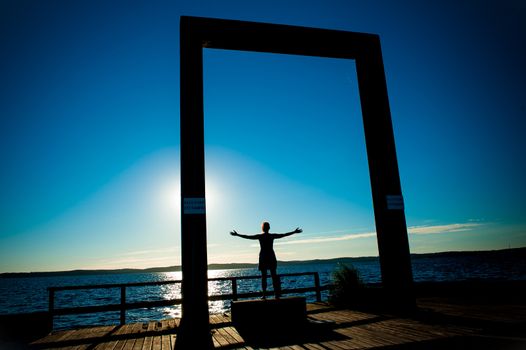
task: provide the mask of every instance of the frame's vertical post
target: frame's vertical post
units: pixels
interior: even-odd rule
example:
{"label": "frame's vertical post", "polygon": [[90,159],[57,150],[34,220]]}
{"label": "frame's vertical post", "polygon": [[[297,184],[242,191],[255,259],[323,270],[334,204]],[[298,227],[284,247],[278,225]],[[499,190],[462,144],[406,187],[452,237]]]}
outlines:
{"label": "frame's vertical post", "polygon": [[204,349],[213,347],[209,326],[207,272],[206,223],[204,149],[204,135],[202,42],[198,30],[190,25],[188,18],[182,17],[180,24],[180,115],[181,157],[181,240],[182,274],[182,316],[180,329],[177,338],[177,349]]}
{"label": "frame's vertical post", "polygon": [[376,226],[381,270],[383,284],[394,304],[403,307],[410,307],[415,304],[412,285],[413,281],[407,232],[398,166],[384,69],[379,37],[374,35],[361,50],[356,60],[356,65],[364,127]]}
{"label": "frame's vertical post", "polygon": [[122,285],[120,288],[120,296],[121,294],[120,302],[121,306],[120,311],[120,325],[124,325],[126,322],[126,286]]}

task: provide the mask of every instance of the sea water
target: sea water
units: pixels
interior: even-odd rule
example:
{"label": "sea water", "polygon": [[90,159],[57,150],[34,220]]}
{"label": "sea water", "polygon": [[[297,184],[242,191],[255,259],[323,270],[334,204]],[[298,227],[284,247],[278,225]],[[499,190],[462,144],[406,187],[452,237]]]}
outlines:
{"label": "sea water", "polygon": [[[111,274],[73,276],[0,278],[0,314],[25,313],[48,310],[48,287],[75,285],[92,285],[181,280],[181,272],[149,272],[147,273]],[[456,255],[412,257],[413,274],[415,282],[434,281],[456,281],[473,279],[494,280],[526,280],[526,260],[523,255],[506,257],[501,255],[495,257],[491,256],[466,254]],[[120,303],[120,288],[107,289],[76,290],[57,291],[55,295],[55,308],[116,304]],[[180,284],[169,284],[126,288],[126,302],[132,302],[177,299],[181,297]],[[98,313],[55,317],[54,324],[55,329],[60,329],[86,325],[117,324],[119,320],[119,312]],[[336,262],[296,263],[278,265],[278,273],[319,272],[321,286],[331,284],[333,273],[338,267]],[[126,322],[145,322],[181,316],[180,305],[165,307],[148,308],[126,311]],[[359,272],[364,283],[381,283],[381,276],[378,258],[355,259],[351,263]],[[208,278],[260,275],[256,268],[240,269],[208,270]],[[314,286],[313,276],[288,276],[282,279],[282,289],[288,289]],[[226,294],[232,293],[230,281],[209,281],[209,295]],[[238,280],[238,293],[261,291],[260,279]],[[231,300],[211,301],[209,307],[211,313],[228,312]],[[308,301],[315,301],[315,292],[304,294]],[[321,294],[323,299],[327,298],[329,292],[325,291]],[[273,285],[269,279],[269,290]]]}

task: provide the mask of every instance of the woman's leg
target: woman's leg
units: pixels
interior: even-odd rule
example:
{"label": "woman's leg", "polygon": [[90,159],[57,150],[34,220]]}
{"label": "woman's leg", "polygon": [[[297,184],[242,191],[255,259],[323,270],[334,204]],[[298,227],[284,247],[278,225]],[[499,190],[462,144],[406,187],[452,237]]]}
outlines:
{"label": "woman's leg", "polygon": [[278,276],[275,268],[273,269],[271,269],[271,273],[273,286],[276,298],[280,298],[281,294],[281,289],[280,280]]}
{"label": "woman's leg", "polygon": [[262,280],[261,280],[263,296],[264,300],[266,298],[267,282],[267,271],[266,269],[262,269],[261,272]]}

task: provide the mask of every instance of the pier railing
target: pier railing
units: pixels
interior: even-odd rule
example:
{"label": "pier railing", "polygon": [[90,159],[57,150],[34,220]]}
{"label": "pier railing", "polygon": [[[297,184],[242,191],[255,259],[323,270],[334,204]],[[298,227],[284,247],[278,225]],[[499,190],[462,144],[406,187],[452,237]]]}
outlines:
{"label": "pier railing", "polygon": [[[166,281],[146,282],[118,284],[82,285],[72,286],[48,287],[49,299],[49,316],[52,324],[55,316],[120,311],[120,325],[126,324],[126,311],[133,309],[164,307],[182,304],[182,298],[177,298],[173,299],[140,301],[128,302],[126,296],[127,287],[144,287],[160,285],[180,284],[183,280],[170,280]],[[55,305],[56,293],[61,291],[84,290],[91,289],[120,289],[120,302],[116,304],[70,307],[65,307],[57,308]],[[219,294],[209,295],[209,301],[248,299],[263,296],[262,292],[238,292],[238,280],[261,279],[259,275],[243,276],[210,278],[209,277],[208,282],[223,281],[230,281],[231,293],[227,294]],[[311,275],[313,278],[313,287],[307,287],[282,289],[280,294],[302,294],[311,292],[315,292],[317,302],[321,300],[321,292],[328,289],[329,286],[321,286],[318,272],[305,272],[301,273],[291,273],[278,275],[281,284],[281,279],[285,278]]]}

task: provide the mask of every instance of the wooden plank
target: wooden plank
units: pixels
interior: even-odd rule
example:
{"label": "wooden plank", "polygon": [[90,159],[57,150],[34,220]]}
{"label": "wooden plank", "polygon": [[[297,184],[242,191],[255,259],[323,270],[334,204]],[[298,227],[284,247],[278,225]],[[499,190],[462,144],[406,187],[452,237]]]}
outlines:
{"label": "wooden plank", "polygon": [[343,350],[354,349],[351,347],[348,346],[350,345],[345,345],[344,342],[340,341],[323,341],[325,342],[320,342],[320,346],[321,344],[325,349],[334,350]]}
{"label": "wooden plank", "polygon": [[162,345],[161,347],[162,341],[161,336],[159,335],[153,337],[152,350],[162,350]]}
{"label": "wooden plank", "polygon": [[91,328],[90,327],[89,336],[92,339],[101,339],[110,335],[112,331],[115,328],[112,326],[100,326]]}
{"label": "wooden plank", "polygon": [[385,342],[393,345],[397,345],[407,343],[412,341],[404,337],[404,334],[401,332],[395,333],[391,333],[382,328],[378,323],[374,325],[363,325],[361,328],[365,330],[371,337],[376,337],[383,340]]}
{"label": "wooden plank", "polygon": [[165,319],[166,320],[161,320],[161,330],[164,332],[170,329],[169,320]]}
{"label": "wooden plank", "polygon": [[135,324],[124,324],[126,325],[119,326],[119,327],[115,333],[115,334],[120,335],[128,335],[133,333],[133,329]]}
{"label": "wooden plank", "polygon": [[385,345],[380,342],[370,339],[359,329],[355,327],[350,328],[341,328],[335,329],[335,332],[352,339],[354,343],[358,343],[362,346],[367,348],[381,346]]}
{"label": "wooden plank", "polygon": [[114,340],[112,341],[111,341],[99,343],[94,347],[94,350],[115,350],[115,348],[118,342],[118,340]]}
{"label": "wooden plank", "polygon": [[164,350],[171,350],[173,349],[171,345],[171,340],[169,335],[162,335],[161,338],[161,349]]}
{"label": "wooden plank", "polygon": [[223,326],[227,325],[231,323],[231,319],[229,315],[223,314],[212,314],[214,315],[210,315],[210,322],[212,326]]}
{"label": "wooden plank", "polygon": [[437,336],[444,337],[444,331],[436,331],[438,328],[442,328],[438,325],[430,326],[421,324],[417,322],[409,320],[400,320],[397,326],[401,332],[416,335],[420,337],[420,340],[427,340],[436,339]]}
{"label": "wooden plank", "polygon": [[137,335],[143,332],[143,323],[135,323],[130,327],[130,331],[132,335]]}
{"label": "wooden plank", "polygon": [[122,340],[118,340],[113,350],[121,350],[123,349],[126,342],[126,340],[124,339],[120,339]]}
{"label": "wooden plank", "polygon": [[380,346],[393,346],[402,344],[404,341],[399,337],[391,337],[387,334],[383,333],[376,328],[369,328],[368,325],[363,325],[358,328],[364,338],[370,341],[374,341],[376,344],[380,344]]}
{"label": "wooden plank", "polygon": [[398,326],[394,320],[388,320],[390,321],[385,321],[377,325],[377,326],[380,331],[388,333],[399,337],[409,342],[420,341],[421,339],[421,335],[416,334],[412,332],[405,331]]}
{"label": "wooden plank", "polygon": [[214,325],[216,324],[220,324],[224,321],[223,320],[218,314],[210,314],[209,316],[209,320],[210,324]]}
{"label": "wooden plank", "polygon": [[[402,333],[410,339],[416,336],[421,338],[424,337],[428,338],[432,335],[434,337],[438,335],[444,336],[463,335],[469,335],[470,333],[456,327],[446,327],[438,325],[425,325],[415,321],[411,321],[401,321],[396,324],[389,323],[385,323],[386,331]],[[436,332],[432,332],[433,329]]]}
{"label": "wooden plank", "polygon": [[340,319],[342,323],[361,321],[374,319],[380,317],[377,315],[371,314],[353,311],[351,310],[335,310],[333,311],[329,311],[328,314],[329,314],[333,317],[337,318],[339,321]]}
{"label": "wooden plank", "polygon": [[146,336],[143,343],[142,350],[150,350],[152,349],[153,339],[155,337],[151,336]]}
{"label": "wooden plank", "polygon": [[246,342],[244,340],[235,328],[231,326],[227,326],[229,327],[224,327],[224,329],[230,336],[234,338],[236,343],[243,344]]}
{"label": "wooden plank", "polygon": [[303,346],[302,347],[308,350],[324,350],[326,349],[322,346],[318,344],[314,343],[305,343],[301,345]]}
{"label": "wooden plank", "polygon": [[77,346],[75,350],[85,350],[92,347],[100,342],[103,336],[107,334],[106,329],[108,328],[103,326],[94,327],[83,329],[82,332],[79,332],[78,339],[82,343]]}
{"label": "wooden plank", "polygon": [[360,349],[364,348],[362,346],[357,344],[351,339],[347,339],[343,340],[339,340],[338,343],[341,346],[345,349],[353,350],[356,349]]}
{"label": "wooden plank", "polygon": [[432,326],[424,325],[417,323],[405,323],[401,322],[395,326],[395,332],[396,332],[402,335],[410,341],[423,341],[443,338],[451,336],[451,334],[443,330],[436,332],[430,331],[437,326]]}
{"label": "wooden plank", "polygon": [[148,329],[146,329],[150,332],[154,331],[155,329],[156,321],[150,321],[148,324]]}
{"label": "wooden plank", "polygon": [[218,347],[221,347],[229,345],[229,343],[218,330],[219,329],[216,329],[212,330],[212,339],[214,339],[217,341],[218,345]]}
{"label": "wooden plank", "polygon": [[81,344],[76,347],[76,350],[86,350],[91,348],[91,344],[87,343],[83,343],[85,344]]}
{"label": "wooden plank", "polygon": [[220,348],[221,346],[221,345],[214,335],[214,331],[212,334],[212,340],[214,348]]}
{"label": "wooden plank", "polygon": [[172,319],[169,320],[170,329],[174,330],[175,329],[179,327],[179,321],[181,320],[177,319],[172,318]]}
{"label": "wooden plank", "polygon": [[144,341],[144,337],[140,337],[142,338],[137,338],[132,349],[135,350],[142,350],[143,348]]}
{"label": "wooden plank", "polygon": [[173,334],[171,336],[170,334],[171,342],[171,348],[174,349],[175,349],[176,340],[176,336],[177,335]]}
{"label": "wooden plank", "polygon": [[67,332],[67,333],[63,338],[62,336],[61,342],[68,342],[78,340],[80,336],[81,338],[82,333],[82,329],[77,329]]}
{"label": "wooden plank", "polygon": [[129,338],[131,339],[126,339],[125,343],[122,349],[123,350],[133,350],[133,349],[135,342],[136,339],[134,338]]}
{"label": "wooden plank", "polygon": [[368,339],[374,339],[378,342],[385,346],[390,346],[399,345],[407,342],[407,340],[403,340],[401,336],[394,336],[380,330],[376,325],[371,327],[370,325],[364,325],[359,327],[358,327],[362,333],[363,336]]}
{"label": "wooden plank", "polygon": [[62,341],[66,341],[77,340],[79,336],[79,333],[83,331],[82,330],[76,329],[68,332],[61,340]]}
{"label": "wooden plank", "polygon": [[96,327],[95,332],[96,333],[101,335],[99,336],[103,336],[108,335],[112,333],[116,326],[111,326],[102,326]]}
{"label": "wooden plank", "polygon": [[76,350],[76,346],[67,346],[69,347],[64,347],[60,349],[62,350]]}
{"label": "wooden plank", "polygon": [[337,323],[345,323],[361,321],[373,319],[379,316],[375,315],[362,313],[356,313],[352,311],[348,310],[333,310],[335,311],[330,311],[322,313],[318,313],[309,315],[310,319],[311,318],[322,320],[329,320],[334,321]]}
{"label": "wooden plank", "polygon": [[218,333],[222,335],[224,339],[228,342],[228,345],[235,345],[243,343],[241,342],[240,342],[233,336],[223,327],[218,329]]}
{"label": "wooden plank", "polygon": [[59,331],[53,332],[46,336],[33,342],[32,345],[37,345],[39,346],[45,344],[57,342],[68,336],[68,334],[72,331],[68,331],[67,330],[63,331]]}

